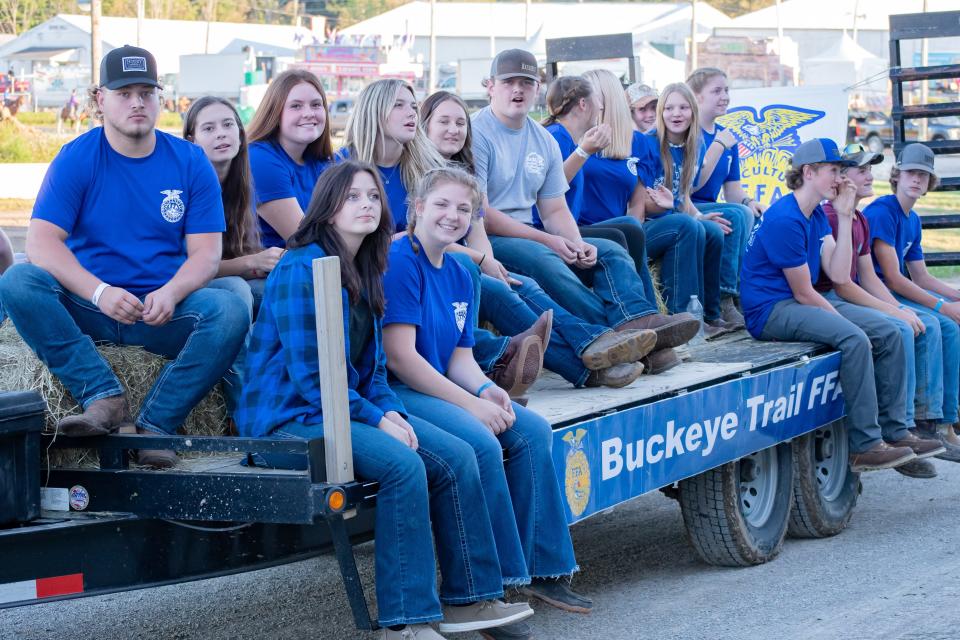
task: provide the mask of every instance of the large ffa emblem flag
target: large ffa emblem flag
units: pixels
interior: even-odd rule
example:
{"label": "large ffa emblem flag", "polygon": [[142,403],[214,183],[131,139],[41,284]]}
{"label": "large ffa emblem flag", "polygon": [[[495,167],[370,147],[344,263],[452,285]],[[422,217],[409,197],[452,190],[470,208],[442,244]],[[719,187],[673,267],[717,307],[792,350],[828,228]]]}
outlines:
{"label": "large ffa emblem flag", "polygon": [[569,508],[574,517],[578,517],[585,511],[589,501],[590,493],[590,468],[588,460],[583,449],[583,440],[587,433],[585,429],[579,428],[568,432],[561,438],[570,446],[565,459],[565,494]]}
{"label": "large ffa emblem flag", "polygon": [[765,106],[759,113],[752,107],[738,107],[717,119],[718,123],[732,131],[737,138],[741,169],[741,181],[748,196],[764,203],[773,202],[786,192],[785,179],[793,153],[801,142],[800,129],[824,117],[826,112],[780,104]]}

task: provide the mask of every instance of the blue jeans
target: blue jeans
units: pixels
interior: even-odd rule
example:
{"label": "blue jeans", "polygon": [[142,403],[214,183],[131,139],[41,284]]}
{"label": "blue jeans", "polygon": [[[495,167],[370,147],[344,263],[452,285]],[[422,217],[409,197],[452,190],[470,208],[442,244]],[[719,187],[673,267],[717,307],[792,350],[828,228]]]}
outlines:
{"label": "blue jeans", "polygon": [[0,294],[6,310],[21,336],[85,410],[94,400],[124,394],[121,383],[95,347],[95,342],[138,346],[171,360],[162,370],[143,402],[135,424],[142,429],[159,433],[174,433],[182,424],[191,410],[222,377],[239,352],[249,326],[249,317],[242,301],[227,292],[203,288],[195,291],[177,305],[171,318],[165,325],[156,327],[140,322],[130,325],[121,324],[105,315],[92,303],[69,292],[48,272],[32,264],[19,264],[11,267],[0,280]]}
{"label": "blue jeans", "polygon": [[[544,356],[544,366],[578,387],[584,385],[590,373],[584,366],[580,356],[587,347],[601,335],[610,331],[606,327],[587,323],[571,314],[549,297],[535,281],[529,277],[510,273],[521,285],[511,286],[501,280],[485,275],[481,276],[481,292],[480,319],[492,323],[503,335],[510,336],[516,335],[526,330],[548,309],[553,309],[553,324],[549,344]],[[491,361],[492,353],[480,348],[480,357],[476,358],[484,371],[489,371],[502,353]],[[473,348],[476,357],[479,343]],[[490,368],[484,368],[487,361]]]}
{"label": "blue jeans", "polygon": [[[551,457],[552,428],[541,416],[514,403],[517,419],[512,428],[496,436],[464,409],[435,397],[422,394],[401,385],[395,391],[411,414],[426,419],[467,443],[473,448],[478,462],[485,500],[473,504],[485,506],[493,526],[496,550],[505,584],[525,582],[531,577],[556,577],[570,575],[577,570],[571,537],[566,523],[560,489]],[[504,448],[508,457],[507,463],[503,461]]]}
{"label": "blue jeans", "polygon": [[[355,473],[360,479],[378,482],[375,533],[375,571],[379,623],[383,626],[429,622],[441,619],[440,603],[461,604],[502,597],[503,587],[491,525],[486,510],[471,508],[485,499],[475,454],[469,445],[424,420],[411,415],[408,419],[417,436],[420,446],[414,451],[378,428],[364,423],[350,422]],[[318,438],[323,435],[323,426],[291,423],[270,434],[281,437]],[[443,581],[439,599],[436,588],[434,546],[431,542],[431,522]]]}
{"label": "blue jeans", "polygon": [[[719,317],[719,265],[722,246],[722,235],[717,224],[704,225],[692,216],[678,212],[669,212],[645,221],[648,254],[652,260],[661,260],[661,282],[668,311],[674,313],[685,312],[692,296],[697,295],[704,307],[704,317],[711,320]],[[707,228],[721,234],[711,233],[709,247],[707,243]],[[710,277],[704,278],[708,272]]]}
{"label": "blue jeans", "polygon": [[491,236],[490,240],[497,258],[511,271],[532,277],[553,300],[572,314],[592,324],[613,328],[633,319],[657,313],[654,303],[645,299],[643,287],[632,260],[624,248],[609,240],[595,239],[590,242],[597,247],[598,257],[597,264],[588,270],[569,266],[552,250],[539,242],[513,237]]}
{"label": "blue jeans", "polygon": [[[923,402],[918,402],[917,419],[932,419],[948,423],[958,422],[958,395],[960,391],[960,333],[957,323],[946,316],[900,296],[895,296],[899,301],[917,312],[924,312],[927,316],[922,318],[927,329],[926,336],[917,340],[918,350],[922,344],[927,357],[916,356],[917,386],[917,395]],[[937,393],[942,388],[942,400],[939,415],[937,415]],[[928,409],[928,415],[924,416],[922,408],[925,404]],[[936,329],[939,324],[939,342]],[[933,319],[937,323],[931,322],[928,317]],[[941,364],[937,367],[938,358]]]}
{"label": "blue jeans", "polygon": [[226,290],[239,297],[249,311],[250,325],[242,347],[234,362],[225,374],[221,386],[223,393],[228,416],[232,417],[238,404],[243,385],[242,372],[253,324],[262,302],[266,278],[248,280],[238,276],[226,276],[213,279],[207,286],[210,288]]}
{"label": "blue jeans", "polygon": [[730,222],[732,232],[723,236],[723,246],[721,256],[720,279],[720,290],[722,295],[731,296],[739,296],[739,277],[743,257],[755,217],[751,209],[743,205],[718,202],[714,203],[695,203],[696,208],[703,214],[720,212],[723,218]]}
{"label": "blue jeans", "polygon": [[585,237],[595,237],[591,235],[597,230],[612,230],[621,232],[627,250],[633,261],[644,288],[644,299],[652,301],[656,300],[655,288],[649,270],[649,264],[646,246],[646,236],[643,224],[638,220],[630,216],[619,216],[603,221],[581,227],[581,234]]}

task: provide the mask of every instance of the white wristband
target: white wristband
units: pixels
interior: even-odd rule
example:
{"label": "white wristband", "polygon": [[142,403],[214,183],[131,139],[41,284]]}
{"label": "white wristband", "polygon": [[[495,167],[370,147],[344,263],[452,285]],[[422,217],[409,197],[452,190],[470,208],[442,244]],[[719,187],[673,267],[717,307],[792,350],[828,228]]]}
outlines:
{"label": "white wristband", "polygon": [[584,150],[581,146],[577,146],[574,150],[574,153],[585,160],[590,158],[590,154]]}
{"label": "white wristband", "polygon": [[98,306],[99,300],[102,294],[105,290],[111,286],[109,284],[101,282],[97,287],[95,291],[92,296],[91,301],[95,306]]}

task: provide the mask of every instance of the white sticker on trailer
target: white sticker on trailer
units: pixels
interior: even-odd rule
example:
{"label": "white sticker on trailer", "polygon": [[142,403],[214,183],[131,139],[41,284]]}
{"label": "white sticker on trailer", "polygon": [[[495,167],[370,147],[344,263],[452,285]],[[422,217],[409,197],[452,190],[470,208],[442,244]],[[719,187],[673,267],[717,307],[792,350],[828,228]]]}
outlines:
{"label": "white sticker on trailer", "polygon": [[70,510],[70,493],[68,489],[64,488],[57,488],[41,487],[41,509],[51,511],[62,511],[66,512]]}
{"label": "white sticker on trailer", "polygon": [[0,603],[4,603],[33,600],[37,599],[36,580],[30,580],[28,581],[0,584]]}

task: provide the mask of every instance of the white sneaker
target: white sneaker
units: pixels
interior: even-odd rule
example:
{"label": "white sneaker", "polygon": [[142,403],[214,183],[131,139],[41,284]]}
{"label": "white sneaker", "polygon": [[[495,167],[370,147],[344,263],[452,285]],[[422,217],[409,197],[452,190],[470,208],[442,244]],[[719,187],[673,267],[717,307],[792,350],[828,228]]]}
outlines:
{"label": "white sneaker", "polygon": [[415,625],[409,625],[402,629],[395,631],[385,627],[381,636],[381,640],[445,640],[443,636],[436,632],[430,625],[424,624],[417,624]]}
{"label": "white sneaker", "polygon": [[527,603],[506,603],[500,600],[487,600],[464,606],[447,606],[443,608],[444,619],[438,625],[440,632],[455,633],[473,631],[496,627],[521,621],[533,615],[533,611]]}

